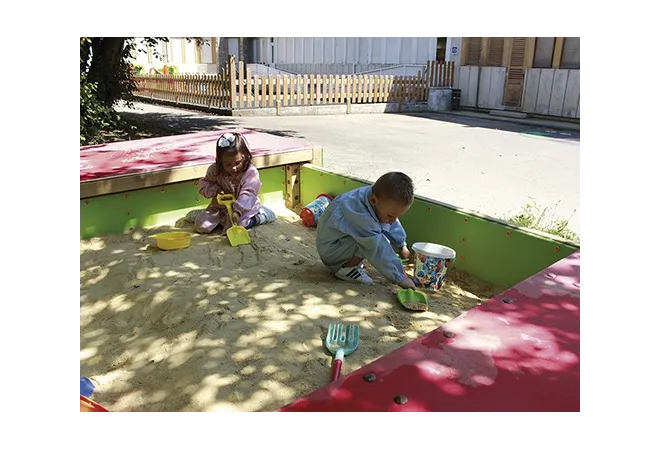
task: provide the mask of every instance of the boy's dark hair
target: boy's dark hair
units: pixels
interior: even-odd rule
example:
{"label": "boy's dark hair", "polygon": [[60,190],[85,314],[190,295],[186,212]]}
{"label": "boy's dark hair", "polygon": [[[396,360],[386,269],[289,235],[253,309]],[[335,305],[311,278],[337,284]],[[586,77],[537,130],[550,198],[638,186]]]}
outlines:
{"label": "boy's dark hair", "polygon": [[240,133],[231,132],[225,133],[216,141],[216,165],[219,171],[223,171],[222,160],[222,154],[234,154],[238,152],[242,153],[244,157],[243,166],[241,172],[246,170],[251,161],[252,156],[245,139]]}
{"label": "boy's dark hair", "polygon": [[401,202],[407,205],[412,203],[414,195],[414,185],[412,179],[402,172],[389,172],[378,178],[372,188],[372,194],[379,198],[394,200]]}

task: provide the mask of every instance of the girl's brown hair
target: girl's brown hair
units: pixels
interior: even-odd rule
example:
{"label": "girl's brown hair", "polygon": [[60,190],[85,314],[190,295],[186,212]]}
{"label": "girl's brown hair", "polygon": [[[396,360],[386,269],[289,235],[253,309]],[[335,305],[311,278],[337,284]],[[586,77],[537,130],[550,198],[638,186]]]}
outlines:
{"label": "girl's brown hair", "polygon": [[219,171],[223,171],[222,158],[222,154],[234,154],[238,152],[242,153],[244,157],[243,164],[240,172],[244,172],[247,168],[251,161],[252,156],[245,138],[240,133],[231,132],[225,133],[216,141],[216,165]]}

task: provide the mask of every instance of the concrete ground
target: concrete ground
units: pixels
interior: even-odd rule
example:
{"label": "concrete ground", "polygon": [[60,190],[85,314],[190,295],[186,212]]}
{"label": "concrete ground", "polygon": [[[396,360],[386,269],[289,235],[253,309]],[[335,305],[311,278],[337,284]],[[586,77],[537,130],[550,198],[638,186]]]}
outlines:
{"label": "concrete ground", "polygon": [[237,117],[221,116],[136,102],[137,109],[118,107],[118,111],[132,120],[147,121],[168,130],[173,134],[236,126],[257,129],[282,135],[303,138],[323,147],[325,167],[350,175],[373,181],[387,171],[398,170],[409,174],[414,181],[418,194],[460,207],[503,218],[519,212],[523,206],[534,201],[542,207],[548,207],[548,214],[556,219],[569,220],[569,228],[579,233],[579,196],[580,148],[579,131],[554,129],[538,124],[528,124],[461,115],[421,113],[399,114],[369,114],[302,116]]}

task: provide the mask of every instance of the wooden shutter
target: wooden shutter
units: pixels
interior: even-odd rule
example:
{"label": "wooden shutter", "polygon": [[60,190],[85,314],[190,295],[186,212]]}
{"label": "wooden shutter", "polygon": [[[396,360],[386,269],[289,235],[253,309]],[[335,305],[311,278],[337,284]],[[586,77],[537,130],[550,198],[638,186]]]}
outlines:
{"label": "wooden shutter", "polygon": [[523,37],[514,37],[513,40],[511,60],[510,65],[513,66],[523,66],[525,53],[526,45],[527,38]]}
{"label": "wooden shutter", "polygon": [[494,38],[489,38],[489,44],[487,62],[487,66],[503,66],[504,37],[496,37]]}
{"label": "wooden shutter", "polygon": [[482,43],[482,37],[471,37],[469,38],[463,38],[467,40],[465,60],[464,65],[479,65]]}
{"label": "wooden shutter", "polygon": [[522,94],[522,88],[524,73],[525,58],[526,54],[528,38],[524,37],[514,37],[512,44],[510,63],[509,65],[505,90],[505,106],[519,107]]}

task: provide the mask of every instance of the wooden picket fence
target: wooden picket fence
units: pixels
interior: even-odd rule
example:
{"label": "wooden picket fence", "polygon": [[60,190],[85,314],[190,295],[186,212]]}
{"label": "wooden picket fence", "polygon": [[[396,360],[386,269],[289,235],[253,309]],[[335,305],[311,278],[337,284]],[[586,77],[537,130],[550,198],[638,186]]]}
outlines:
{"label": "wooden picket fence", "polygon": [[211,108],[224,109],[231,107],[231,95],[228,83],[224,83],[220,76],[208,74],[180,74],[174,75],[155,74],[151,75],[134,75],[138,91],[133,93],[138,97],[162,100],[176,104],[182,103]]}
{"label": "wooden picket fence", "polygon": [[427,100],[429,87],[453,86],[454,63],[429,62],[425,70],[416,76],[371,75],[264,75],[252,74],[249,68],[242,61],[237,64],[232,56],[219,74],[136,75],[137,91],[135,96],[168,101],[176,104],[183,103],[221,109],[246,109],[279,107],[345,104],[349,102],[353,104],[419,102]]}
{"label": "wooden picket fence", "polygon": [[454,62],[428,61],[426,70],[425,71],[425,75],[427,78],[429,87],[452,87],[454,83]]}

